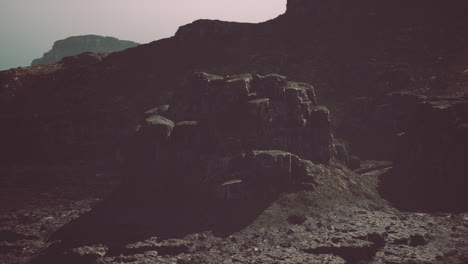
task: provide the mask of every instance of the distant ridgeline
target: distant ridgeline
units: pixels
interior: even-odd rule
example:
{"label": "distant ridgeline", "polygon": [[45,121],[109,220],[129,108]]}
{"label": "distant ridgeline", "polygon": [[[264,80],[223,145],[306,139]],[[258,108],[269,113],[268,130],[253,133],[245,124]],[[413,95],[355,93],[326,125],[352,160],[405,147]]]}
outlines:
{"label": "distant ridgeline", "polygon": [[64,57],[71,56],[87,52],[115,52],[138,46],[141,44],[130,41],[122,40],[112,37],[107,37],[95,35],[84,35],[82,36],[74,36],[61,40],[55,42],[51,50],[45,53],[42,58],[39,58],[32,61],[31,66],[53,63],[59,61]]}

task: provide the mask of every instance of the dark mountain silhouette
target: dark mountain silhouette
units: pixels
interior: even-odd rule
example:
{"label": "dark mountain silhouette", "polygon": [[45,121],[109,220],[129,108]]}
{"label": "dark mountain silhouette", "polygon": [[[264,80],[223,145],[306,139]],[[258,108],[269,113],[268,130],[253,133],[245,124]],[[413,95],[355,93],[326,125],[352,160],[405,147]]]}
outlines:
{"label": "dark mountain silhouette", "polygon": [[[4,213],[0,220],[9,229],[0,233],[0,260],[35,259],[34,263],[153,263],[467,263],[468,233],[467,201],[466,152],[468,145],[468,35],[467,2],[463,0],[288,0],[286,13],[266,22],[257,24],[202,20],[180,27],[175,36],[115,53],[83,53],[63,58],[58,62],[0,72],[0,168],[8,172],[1,179],[10,198],[25,192],[33,200],[34,209]],[[114,192],[101,204],[90,210],[90,202],[66,202],[67,195],[103,197],[111,188]],[[40,195],[34,196],[23,186],[30,186]],[[14,182],[22,188],[9,188]],[[115,189],[111,183],[123,182]]]}
{"label": "dark mountain silhouette", "polygon": [[31,64],[33,66],[41,64],[48,64],[58,62],[64,57],[71,56],[86,52],[98,52],[100,53],[120,51],[140,45],[141,44],[130,41],[122,40],[112,37],[107,37],[95,35],[84,35],[80,36],[74,36],[61,40],[56,41],[50,51],[44,53],[43,57],[33,60]]}
{"label": "dark mountain silhouette", "polygon": [[[319,100],[332,109],[335,127],[340,128],[344,117],[343,105],[351,98],[363,96],[375,96],[395,90],[406,89],[425,94],[462,94],[467,85],[465,66],[468,39],[465,1],[377,1],[311,1],[289,0],[286,13],[273,20],[258,24],[200,20],[181,27],[173,37],[157,41],[118,53],[111,54],[101,62],[87,66],[60,62],[56,64],[9,70],[0,73],[2,111],[5,122],[15,122],[5,132],[6,145],[19,150],[21,146],[33,149],[28,155],[45,157],[54,156],[53,146],[67,144],[75,145],[72,149],[95,153],[107,152],[110,142],[119,141],[122,134],[137,123],[135,114],[161,104],[171,103],[194,71],[203,71],[221,75],[230,75],[242,72],[266,74],[275,72],[299,81],[311,83],[316,87]],[[52,143],[45,139],[56,134]],[[18,127],[21,122],[31,130]],[[47,155],[37,155],[47,148]],[[376,152],[371,150],[362,150],[364,154]],[[21,150],[19,155],[24,157],[25,151]],[[9,159],[17,156],[8,153]],[[34,143],[25,143],[34,138]]]}
{"label": "dark mountain silhouette", "polygon": [[404,90],[427,96],[442,95],[461,96],[467,88],[466,67],[468,35],[468,25],[465,13],[468,4],[464,1],[369,1],[311,1],[289,0],[286,14],[260,24],[225,22],[214,20],[199,20],[179,28],[174,37],[157,41],[118,53],[104,54],[87,53],[65,58],[58,63],[9,70],[0,73],[2,119],[5,129],[1,130],[3,162],[83,160],[96,163],[103,167],[114,166],[128,138],[142,121],[140,114],[159,105],[173,105],[180,102],[186,93],[191,92],[188,81],[194,72],[207,72],[223,76],[247,72],[254,74],[278,73],[296,81],[314,84],[319,103],[327,106],[332,113],[332,127],[336,136],[348,140],[352,153],[366,159],[393,159],[396,134],[406,130],[405,124],[410,118],[410,114],[391,107],[387,93]]}

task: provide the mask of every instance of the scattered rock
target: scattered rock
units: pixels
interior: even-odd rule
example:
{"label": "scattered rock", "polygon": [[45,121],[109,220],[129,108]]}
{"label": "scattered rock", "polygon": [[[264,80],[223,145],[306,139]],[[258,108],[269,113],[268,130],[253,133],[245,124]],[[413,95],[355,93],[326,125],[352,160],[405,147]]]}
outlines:
{"label": "scattered rock", "polygon": [[355,241],[351,242],[344,242],[336,244],[332,244],[327,246],[322,246],[305,248],[301,250],[306,253],[320,255],[325,254],[329,254],[338,256],[344,259],[348,263],[356,263],[359,261],[366,261],[370,260],[374,257],[378,250],[378,249],[372,242],[364,241]]}
{"label": "scattered rock", "polygon": [[189,252],[191,244],[182,240],[172,239],[167,241],[158,242],[153,240],[149,240],[142,242],[138,242],[134,244],[127,245],[121,254],[129,255],[136,254],[144,254],[148,255],[149,254],[153,256],[155,254],[162,256],[168,255],[173,256]]}
{"label": "scattered rock", "polygon": [[444,255],[441,252],[435,248],[431,248],[421,247],[416,249],[416,250],[412,247],[405,245],[388,245],[382,250],[377,253],[375,259],[380,260],[384,263],[393,264],[407,264],[411,263],[418,264],[433,263],[437,263],[438,259]]}

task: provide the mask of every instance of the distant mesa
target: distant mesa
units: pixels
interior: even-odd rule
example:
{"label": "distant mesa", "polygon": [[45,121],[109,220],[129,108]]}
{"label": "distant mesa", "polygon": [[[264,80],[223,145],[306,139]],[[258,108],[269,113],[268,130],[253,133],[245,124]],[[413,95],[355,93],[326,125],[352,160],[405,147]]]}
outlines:
{"label": "distant mesa", "polygon": [[72,56],[86,52],[95,52],[100,53],[115,52],[138,46],[141,44],[130,41],[122,40],[112,37],[107,37],[95,35],[84,35],[82,36],[74,36],[61,40],[55,42],[51,50],[45,53],[42,58],[39,58],[32,61],[31,66],[42,64],[48,64],[60,61],[63,57]]}

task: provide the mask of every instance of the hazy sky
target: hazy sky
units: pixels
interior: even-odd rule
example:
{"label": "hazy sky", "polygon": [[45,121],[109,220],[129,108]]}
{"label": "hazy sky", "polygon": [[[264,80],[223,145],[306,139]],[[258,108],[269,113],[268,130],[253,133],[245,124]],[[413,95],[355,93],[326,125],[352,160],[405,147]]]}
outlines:
{"label": "hazy sky", "polygon": [[274,18],[284,12],[286,8],[286,0],[78,0],[0,0],[0,70],[21,66],[28,66],[34,58],[41,57],[44,52],[48,51],[56,40],[76,35],[94,34],[114,37],[125,40],[130,40],[141,43],[146,43],[173,35],[179,26],[183,25],[202,18],[244,22],[259,22]]}

